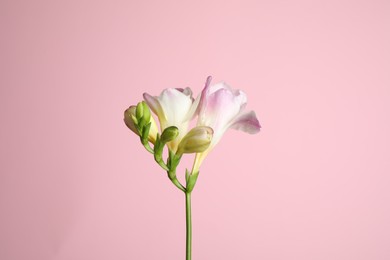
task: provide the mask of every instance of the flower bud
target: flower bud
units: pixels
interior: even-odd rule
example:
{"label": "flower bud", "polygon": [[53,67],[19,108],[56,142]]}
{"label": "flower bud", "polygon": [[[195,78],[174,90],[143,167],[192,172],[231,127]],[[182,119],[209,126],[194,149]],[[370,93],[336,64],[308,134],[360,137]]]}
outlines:
{"label": "flower bud", "polygon": [[136,134],[139,135],[139,133],[136,126],[137,122],[136,117],[135,119],[136,108],[135,106],[131,106],[126,110],[124,112],[124,121],[127,127]]}
{"label": "flower bud", "polygon": [[[143,102],[140,102],[137,106],[130,106],[124,113],[124,121],[127,127],[132,131],[139,136],[144,133],[146,129],[145,128],[147,127],[148,136],[147,138],[150,142],[155,143],[157,134],[158,132],[158,128],[154,119],[151,115],[148,107],[144,101],[143,103],[145,104],[139,104]],[[137,119],[137,108],[138,110],[138,111],[142,111],[142,115],[141,118]],[[143,108],[138,109],[138,106]],[[143,121],[142,126],[140,121]],[[147,125],[150,123],[150,126]]]}
{"label": "flower bud", "polygon": [[142,100],[143,112],[143,117],[147,123],[148,121],[149,123],[151,116],[151,112],[149,107],[144,100],[143,102]]}
{"label": "flower bud", "polygon": [[150,120],[151,116],[151,113],[149,108],[145,101],[143,101],[138,103],[136,108],[136,112],[135,116],[136,116],[138,122],[138,126],[142,129]]}
{"label": "flower bud", "polygon": [[184,137],[181,141],[178,147],[177,154],[190,153],[200,153],[205,151],[209,146],[211,142],[213,135],[213,129],[209,127],[205,126],[197,126],[189,131]]}
{"label": "flower bud", "polygon": [[179,131],[177,127],[175,126],[170,126],[165,129],[161,135],[160,141],[164,144],[169,142],[173,140],[179,135]]}
{"label": "flower bud", "polygon": [[143,107],[142,102],[139,102],[136,107],[136,115],[137,119],[138,119],[142,118],[143,114]]}

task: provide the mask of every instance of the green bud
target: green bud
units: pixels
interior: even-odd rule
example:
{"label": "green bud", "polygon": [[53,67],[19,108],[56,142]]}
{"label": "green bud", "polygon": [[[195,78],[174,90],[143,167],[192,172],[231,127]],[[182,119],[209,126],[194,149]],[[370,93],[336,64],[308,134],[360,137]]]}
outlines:
{"label": "green bud", "polygon": [[155,143],[158,132],[157,126],[152,116],[149,108],[146,103],[143,101],[137,104],[137,106],[132,106],[125,110],[124,115],[124,121],[128,128],[140,137],[141,142],[146,149],[151,153],[154,153],[153,149],[150,146],[149,142]]}
{"label": "green bud", "polygon": [[166,128],[161,135],[161,140],[160,138],[161,143],[165,144],[173,140],[179,135],[179,131],[177,127],[175,126],[171,126],[167,128]]}
{"label": "green bud", "polygon": [[137,105],[136,110],[136,117],[139,121],[143,116],[143,113],[144,107],[142,103],[143,102],[139,102]]}
{"label": "green bud", "polygon": [[138,120],[138,124],[137,125],[140,130],[141,133],[148,122],[146,121],[144,117],[142,117]]}
{"label": "green bud", "polygon": [[134,122],[138,122],[137,124],[138,128],[142,130],[150,121],[151,119],[151,112],[146,102],[142,101],[137,104],[135,112],[135,116],[137,120]]}
{"label": "green bud", "polygon": [[143,111],[143,117],[146,122],[149,122],[151,118],[151,112],[149,106],[145,103],[147,102],[142,101]]}
{"label": "green bud", "polygon": [[200,153],[205,151],[209,146],[211,142],[213,135],[213,129],[209,127],[205,126],[199,126],[190,130],[184,137],[181,141],[178,147],[177,154],[190,153]]}

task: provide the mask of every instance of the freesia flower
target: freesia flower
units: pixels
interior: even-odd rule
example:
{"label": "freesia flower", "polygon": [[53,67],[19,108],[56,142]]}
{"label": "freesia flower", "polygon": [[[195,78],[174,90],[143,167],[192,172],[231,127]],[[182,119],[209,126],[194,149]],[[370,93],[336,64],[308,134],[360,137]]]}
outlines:
{"label": "freesia flower", "polygon": [[227,129],[230,128],[243,131],[252,134],[259,132],[261,127],[254,111],[244,112],[247,101],[246,94],[240,90],[233,90],[224,82],[213,85],[210,85],[211,77],[208,77],[204,88],[201,94],[197,110],[198,116],[197,126],[207,126],[212,128],[214,132],[209,148],[205,151],[197,154],[194,163],[192,172],[198,172],[202,162],[207,155],[220,140]]}
{"label": "freesia flower", "polygon": [[[246,95],[243,91],[231,89],[226,83],[220,83],[210,86],[211,78],[208,76],[204,89],[197,99],[193,100],[191,88],[179,89],[170,88],[163,90],[159,96],[154,96],[144,93],[144,101],[140,102],[135,106],[129,107],[124,114],[124,121],[129,129],[140,136],[140,140],[145,149],[153,155],[155,161],[167,172],[167,176],[174,186],[185,193],[186,223],[186,259],[191,260],[192,254],[192,238],[191,195],[198,179],[200,165],[207,155],[220,140],[227,129],[231,128],[254,134],[260,131],[260,125],[253,111],[244,112],[247,99]],[[192,171],[186,169],[184,186],[177,177],[176,172],[183,155],[196,153]],[[188,131],[189,122],[197,115],[197,125]],[[151,111],[159,118],[161,131],[159,134],[157,125],[153,118]],[[164,150],[167,146],[169,150],[165,161]]]}
{"label": "freesia flower", "polygon": [[174,152],[176,152],[178,145],[187,132],[189,122],[193,117],[195,113],[196,109],[196,105],[192,96],[192,92],[190,88],[181,89],[169,88],[162,91],[162,93],[158,96],[152,96],[147,93],[144,93],[144,99],[151,109],[158,117],[160,123],[161,133],[166,128],[170,126],[175,126],[179,129],[179,134],[177,138],[167,144],[169,149]]}

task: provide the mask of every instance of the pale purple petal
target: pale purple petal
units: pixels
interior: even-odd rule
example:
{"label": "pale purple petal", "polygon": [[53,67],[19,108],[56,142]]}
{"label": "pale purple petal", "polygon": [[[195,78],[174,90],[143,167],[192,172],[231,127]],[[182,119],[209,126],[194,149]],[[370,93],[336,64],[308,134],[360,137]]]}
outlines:
{"label": "pale purple petal", "polygon": [[255,134],[259,132],[261,127],[254,111],[249,111],[251,112],[245,113],[243,114],[234,119],[231,125],[230,124],[230,128],[246,132],[250,134]]}
{"label": "pale purple petal", "polygon": [[201,113],[201,112],[205,107],[207,103],[207,98],[208,92],[212,78],[211,76],[208,76],[206,80],[206,82],[204,87],[201,93],[201,95],[199,99],[197,108],[196,113],[197,114]]}
{"label": "pale purple petal", "polygon": [[246,92],[244,92],[240,90],[235,90],[234,92],[235,98],[236,96],[235,101],[240,104],[240,112],[241,112],[245,109],[247,102],[247,97],[245,93]]}
{"label": "pale purple petal", "polygon": [[210,86],[209,89],[208,94],[210,95],[216,92],[221,89],[225,89],[228,90],[228,91],[233,93],[233,92],[232,88],[226,83],[224,82],[220,82]]}
{"label": "pale purple petal", "polygon": [[199,116],[199,124],[210,126],[216,130],[216,132],[219,132],[219,129],[224,129],[227,124],[239,113],[241,103],[237,102],[235,97],[231,91],[225,88],[221,88],[207,97],[207,105]]}
{"label": "pale purple petal", "polygon": [[243,113],[247,102],[247,96],[243,91],[230,88],[226,83],[222,82],[210,86],[211,77],[209,77],[200,97],[194,102],[199,102],[197,111],[198,119],[197,126],[208,126],[212,128],[214,132],[212,140],[208,149],[205,151],[196,155],[193,167],[193,171],[198,171],[202,162],[207,155],[220,140],[226,131],[231,128],[254,134],[260,131],[260,125],[254,112]]}

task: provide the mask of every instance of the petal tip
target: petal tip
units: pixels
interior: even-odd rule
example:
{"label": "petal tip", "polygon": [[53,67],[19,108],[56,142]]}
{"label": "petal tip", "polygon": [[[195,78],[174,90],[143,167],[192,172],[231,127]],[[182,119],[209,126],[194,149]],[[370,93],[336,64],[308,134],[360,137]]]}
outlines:
{"label": "petal tip", "polygon": [[212,76],[209,75],[206,80],[206,85],[209,85],[210,84],[212,80]]}
{"label": "petal tip", "polygon": [[254,111],[250,111],[250,112],[243,114],[236,119],[231,126],[231,128],[249,133],[250,134],[255,134],[259,132],[261,128],[261,126],[258,120]]}

